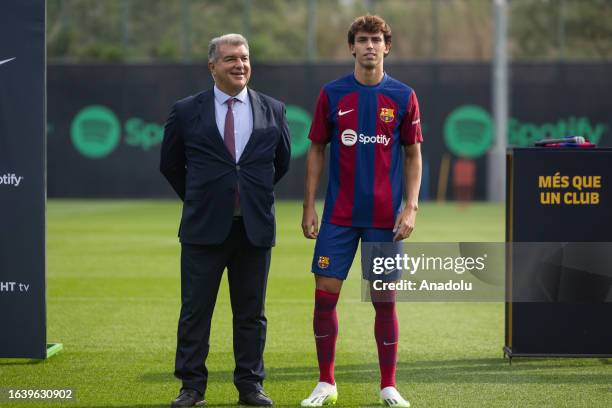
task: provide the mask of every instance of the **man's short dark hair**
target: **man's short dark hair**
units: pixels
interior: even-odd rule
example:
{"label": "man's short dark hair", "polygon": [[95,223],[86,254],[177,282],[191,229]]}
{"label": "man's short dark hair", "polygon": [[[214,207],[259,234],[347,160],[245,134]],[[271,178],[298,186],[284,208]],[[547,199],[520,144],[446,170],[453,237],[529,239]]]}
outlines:
{"label": "man's short dark hair", "polygon": [[364,15],[356,18],[351,25],[348,32],[348,43],[352,45],[355,43],[355,34],[360,31],[370,33],[383,33],[385,44],[390,44],[392,40],[392,36],[391,27],[380,16],[374,15]]}

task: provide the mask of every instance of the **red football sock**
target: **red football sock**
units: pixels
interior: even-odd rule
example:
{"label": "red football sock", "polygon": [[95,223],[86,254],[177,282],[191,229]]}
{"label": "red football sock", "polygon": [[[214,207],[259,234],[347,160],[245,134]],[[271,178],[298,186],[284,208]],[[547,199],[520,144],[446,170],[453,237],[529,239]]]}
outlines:
{"label": "red football sock", "polygon": [[340,295],[317,289],[315,291],[315,304],[313,324],[320,375],[319,381],[331,384],[335,384],[334,375],[334,370],[335,348],[338,331],[338,323],[336,311],[336,304]]}
{"label": "red football sock", "polygon": [[399,332],[399,328],[397,316],[394,296],[386,301],[374,301],[373,304],[376,312],[375,323],[375,337],[377,344],[381,377],[381,389],[390,386],[396,387],[395,378]]}

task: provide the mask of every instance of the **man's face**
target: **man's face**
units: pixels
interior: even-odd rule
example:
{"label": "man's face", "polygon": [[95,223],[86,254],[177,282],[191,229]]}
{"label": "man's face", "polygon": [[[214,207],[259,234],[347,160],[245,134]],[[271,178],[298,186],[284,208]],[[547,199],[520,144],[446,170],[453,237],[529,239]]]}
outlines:
{"label": "man's face", "polygon": [[390,49],[390,44],[386,44],[384,40],[384,36],[382,32],[376,33],[369,33],[360,31],[355,34],[355,44],[349,44],[351,53],[355,56],[357,63],[363,67],[371,69],[382,63],[384,56],[388,54]]}
{"label": "man's face", "polygon": [[230,95],[234,95],[240,92],[247,84],[250,78],[250,72],[251,74],[249,55],[247,48],[243,45],[236,46],[228,44],[220,44],[218,48],[218,58],[214,61],[209,63],[209,68],[217,86],[220,90]]}

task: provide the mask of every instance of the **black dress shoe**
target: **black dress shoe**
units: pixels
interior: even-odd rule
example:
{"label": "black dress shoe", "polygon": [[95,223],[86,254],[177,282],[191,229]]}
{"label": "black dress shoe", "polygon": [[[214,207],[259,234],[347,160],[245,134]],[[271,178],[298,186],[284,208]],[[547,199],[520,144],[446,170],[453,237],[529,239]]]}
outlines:
{"label": "black dress shoe", "polygon": [[181,390],[178,396],[171,404],[171,408],[189,407],[198,406],[202,406],[206,404],[202,393],[195,390],[186,388]]}
{"label": "black dress shoe", "polygon": [[254,406],[272,406],[273,402],[267,394],[262,390],[257,390],[247,394],[241,394],[239,397],[239,404],[243,405]]}

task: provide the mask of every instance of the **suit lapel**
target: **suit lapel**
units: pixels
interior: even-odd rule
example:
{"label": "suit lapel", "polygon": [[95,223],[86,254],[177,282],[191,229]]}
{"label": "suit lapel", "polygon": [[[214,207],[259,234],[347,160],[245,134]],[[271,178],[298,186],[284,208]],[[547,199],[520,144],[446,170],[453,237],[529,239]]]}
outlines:
{"label": "suit lapel", "polygon": [[256,130],[261,129],[266,127],[265,114],[267,110],[260,97],[258,93],[253,90],[249,88],[248,92],[251,104],[251,108],[253,113],[253,134]]}
{"label": "suit lapel", "polygon": [[248,89],[248,93],[250,101],[253,118],[253,130],[242,154],[239,161],[241,161],[248,156],[251,150],[253,149],[261,130],[267,127],[266,117],[267,109],[261,98],[257,92],[249,88]]}

